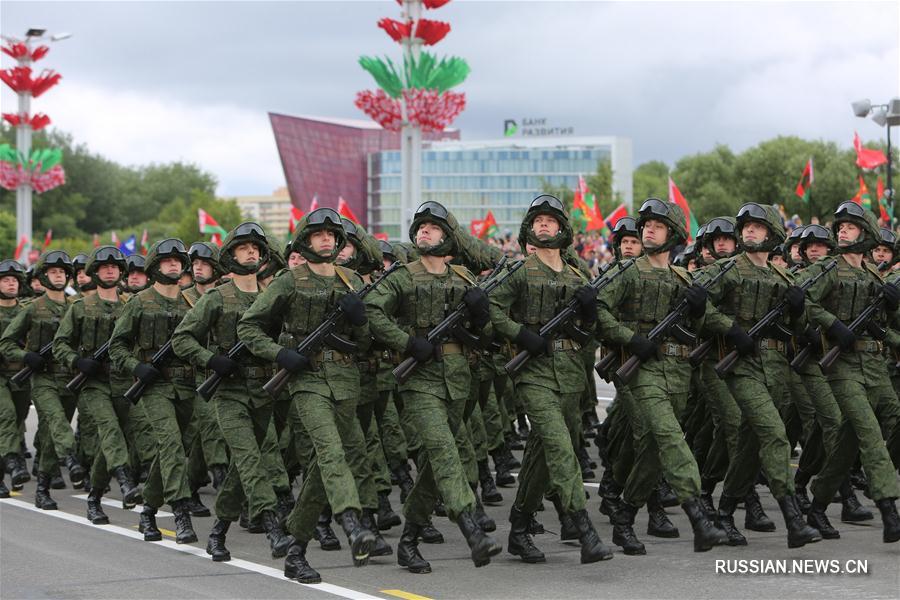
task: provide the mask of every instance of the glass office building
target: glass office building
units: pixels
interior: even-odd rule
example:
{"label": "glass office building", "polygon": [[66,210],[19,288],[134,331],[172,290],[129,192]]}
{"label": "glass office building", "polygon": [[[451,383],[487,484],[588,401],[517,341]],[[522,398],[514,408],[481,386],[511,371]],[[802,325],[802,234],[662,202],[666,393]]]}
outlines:
{"label": "glass office building", "polygon": [[[432,200],[442,203],[455,214],[461,225],[467,227],[473,219],[483,219],[488,210],[492,211],[501,233],[507,230],[515,233],[530,202],[542,191],[544,183],[575,189],[579,176],[593,175],[600,160],[610,159],[613,172],[613,189],[620,194],[630,208],[632,200],[632,156],[630,139],[618,137],[594,137],[522,138],[470,142],[448,141],[426,144],[422,160],[422,202]],[[367,154],[367,219],[370,231],[387,233],[391,239],[407,240],[407,232],[399,232],[401,176],[401,156],[398,150],[386,150]]]}

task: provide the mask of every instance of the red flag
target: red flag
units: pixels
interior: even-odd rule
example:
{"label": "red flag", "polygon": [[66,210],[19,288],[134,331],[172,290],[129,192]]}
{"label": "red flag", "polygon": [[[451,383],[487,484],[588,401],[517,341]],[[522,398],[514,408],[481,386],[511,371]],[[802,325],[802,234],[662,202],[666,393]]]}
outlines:
{"label": "red flag", "polygon": [[628,214],[624,203],[618,207],[607,217],[605,221],[606,225],[610,230],[614,229],[617,222]]}
{"label": "red flag", "polygon": [[220,237],[220,241],[219,245],[221,245],[221,236],[225,236],[228,232],[218,224],[214,218],[202,209],[198,209],[198,224],[200,233],[218,234]]}
{"label": "red flag", "polygon": [[699,227],[694,217],[686,200],[671,177],[669,177],[669,201],[677,204],[681,208],[685,215],[689,241],[695,237]]}
{"label": "red flag", "polygon": [[338,202],[338,213],[343,216],[347,218],[355,223],[360,223],[359,219],[355,215],[352,211],[348,203],[339,195]]}
{"label": "red flag", "polygon": [[310,204],[309,211],[310,212],[311,212],[319,208],[317,195],[314,195],[314,196]]}
{"label": "red flag", "polygon": [[148,233],[147,229],[144,229],[141,240],[141,255],[147,255],[149,248],[149,244]]}
{"label": "red flag", "polygon": [[885,154],[878,150],[864,148],[858,135],[855,131],[853,144],[857,154],[857,158],[856,163],[858,167],[865,169],[873,169],[888,162]]}
{"label": "red flag", "polygon": [[472,235],[480,239],[491,236],[496,235],[498,228],[495,218],[491,211],[489,210],[484,220],[473,220],[470,225],[470,231]]}
{"label": "red flag", "polygon": [[470,223],[470,233],[474,236],[480,238],[483,224],[484,220],[477,219],[473,219]]}
{"label": "red flag", "polygon": [[52,240],[52,229],[48,229],[45,235],[44,241],[43,244],[42,251],[47,249],[49,246]]}
{"label": "red flag", "polygon": [[221,235],[218,233],[213,233],[211,237],[211,242],[215,244],[218,247],[222,247],[223,242],[222,241]]}
{"label": "red flag", "polygon": [[862,175],[859,175],[859,188],[857,194],[852,199],[852,201],[870,210],[871,210],[871,199],[869,191]]}
{"label": "red flag", "polygon": [[385,241],[389,241],[389,237],[387,233],[381,232],[377,233],[372,234],[376,239]]}
{"label": "red flag", "polygon": [[884,190],[885,192],[884,184],[881,177],[882,176],[878,176],[876,184],[876,195],[879,202],[884,198]]}
{"label": "red flag", "polygon": [[28,240],[27,236],[23,235],[20,240],[15,250],[14,259],[18,261],[25,246]]}
{"label": "red flag", "polygon": [[100,243],[99,234],[93,234],[93,247],[97,249],[100,245]]}
{"label": "red flag", "polygon": [[805,167],[795,191],[795,194],[805,202],[809,202],[810,189],[814,179],[813,162],[812,158],[810,158]]}
{"label": "red flag", "polygon": [[291,214],[289,218],[289,233],[292,234],[294,233],[298,225],[304,214],[302,210],[295,206],[291,206]]}

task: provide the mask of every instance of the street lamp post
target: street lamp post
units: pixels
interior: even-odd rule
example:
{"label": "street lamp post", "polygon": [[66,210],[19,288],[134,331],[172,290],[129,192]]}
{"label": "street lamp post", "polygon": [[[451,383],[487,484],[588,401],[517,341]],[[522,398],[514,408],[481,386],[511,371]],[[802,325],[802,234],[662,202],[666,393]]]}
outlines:
{"label": "street lamp post", "polygon": [[891,127],[900,125],[900,98],[893,98],[888,103],[873,105],[869,99],[858,100],[851,104],[854,113],[857,117],[864,118],[871,115],[872,120],[886,129],[886,155],[887,159],[886,170],[886,188],[885,192],[892,215],[894,211],[894,189],[892,183],[892,169]]}

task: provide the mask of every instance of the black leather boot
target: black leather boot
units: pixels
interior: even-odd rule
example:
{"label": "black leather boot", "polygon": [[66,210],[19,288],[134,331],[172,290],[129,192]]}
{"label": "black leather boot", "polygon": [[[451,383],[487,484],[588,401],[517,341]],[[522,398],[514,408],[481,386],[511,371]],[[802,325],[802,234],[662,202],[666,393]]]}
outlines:
{"label": "black leather boot", "polygon": [[85,476],[85,469],[82,467],[74,454],[68,454],[64,459],[64,464],[69,472],[69,478],[72,485],[76,488],[83,484]]}
{"label": "black leather boot", "polygon": [[716,519],[718,526],[725,532],[727,539],[726,544],[730,546],[746,546],[748,543],[746,538],[735,526],[733,516],[738,502],[737,498],[727,496],[723,494],[720,498]]}
{"label": "black leather boot", "polygon": [[520,557],[524,563],[539,563],[546,562],[545,556],[534,544],[529,531],[529,526],[532,516],[521,512],[513,505],[510,515],[511,530],[508,539],[507,551],[511,554]]}
{"label": "black leather boot", "polygon": [[368,529],[362,526],[360,522],[358,513],[352,509],[348,509],[336,516],[336,518],[347,536],[351,551],[351,554],[354,566],[359,567],[365,566],[368,562],[371,549],[374,545],[376,540],[375,535]]}
{"label": "black leather boot", "polygon": [[590,520],[586,509],[582,509],[573,513],[572,518],[579,533],[579,539],[581,546],[581,564],[587,564],[610,559],[613,557],[613,553],[608,547],[603,544]]}
{"label": "black leather boot", "polygon": [[[512,448],[507,444],[504,448],[505,459],[507,468],[511,470],[518,469],[522,466],[520,461],[514,456],[512,452]],[[524,447],[518,449],[522,450]]]}
{"label": "black leather boot", "polygon": [[[16,459],[18,468],[18,475],[15,475],[16,471],[14,471],[12,476],[14,479],[11,486],[13,491],[21,491],[24,487],[24,483],[25,483],[31,480],[31,476],[28,470],[25,457],[21,455],[16,455]],[[16,484],[16,480],[22,481]]]}
{"label": "black leather boot", "polygon": [[283,524],[288,516],[292,511],[295,505],[295,499],[291,490],[291,489],[276,491],[276,498],[277,502],[276,507],[276,513],[281,523]]}
{"label": "black leather boot", "polygon": [[556,495],[549,498],[555,509],[560,523],[560,541],[570,541],[578,539],[578,530],[570,515],[562,505],[560,498]]}
{"label": "black leather boot", "polygon": [[61,474],[57,467],[57,472],[51,475],[50,482],[50,488],[59,490],[60,489],[66,489],[67,486]]}
{"label": "black leather boot", "polygon": [[764,510],[757,492],[754,487],[750,491],[745,497],[745,528],[752,531],[761,532],[770,532],[776,530],[776,526],[767,515]]}
{"label": "black leather boot", "polygon": [[807,524],[819,531],[823,539],[840,539],[840,533],[832,526],[826,514],[828,503],[823,503],[815,500],[811,503],[811,507],[807,514]]}
{"label": "black leather boot", "polygon": [[673,507],[678,506],[678,500],[676,494],[667,481],[663,478],[661,478],[657,487],[657,491],[660,503],[664,507]]}
{"label": "black leather boot", "polygon": [[495,471],[495,481],[497,486],[505,487],[514,486],[516,481],[514,476],[511,473],[506,459],[505,448],[502,447],[495,450],[490,453],[494,463]]}
{"label": "black leather boot", "polygon": [[123,465],[113,469],[113,473],[119,485],[124,504],[132,506],[143,502],[141,491],[135,482],[134,477],[129,466]]}
{"label": "black leather boot", "polygon": [[101,502],[103,489],[99,486],[92,489],[87,498],[87,518],[91,523],[96,525],[109,524],[109,519],[102,509]]}
{"label": "black leather boot", "polygon": [[181,544],[198,542],[198,538],[192,526],[191,516],[188,499],[182,499],[172,503],[171,505],[174,515],[176,530],[176,543]]}
{"label": "black leather boot", "polygon": [[532,535],[540,535],[546,533],[545,529],[542,523],[537,520],[534,514],[532,514],[529,519],[528,532]]}
{"label": "black leather boot", "polygon": [[877,501],[876,504],[881,513],[883,522],[883,543],[892,543],[900,540],[900,518],[895,504],[895,500],[890,498],[886,498]]}
{"label": "black leather boot", "polygon": [[320,544],[322,551],[335,551],[341,549],[341,545],[339,540],[331,527],[332,513],[330,507],[326,507],[319,516],[313,535],[313,536]]}
{"label": "black leather boot", "polygon": [[185,503],[190,516],[195,517],[207,517],[211,516],[211,511],[202,502],[199,495],[199,492],[195,491],[190,498],[185,500]]}
{"label": "black leather boot", "polygon": [[161,541],[162,535],[156,523],[155,516],[158,510],[145,504],[140,515],[138,530],[143,534],[145,541]]}
{"label": "black leather boot", "polygon": [[50,478],[49,474],[42,472],[38,472],[37,477],[37,482],[35,496],[35,506],[44,510],[57,510],[58,508],[57,503],[50,497],[49,486]]}
{"label": "black leather boot", "polygon": [[496,530],[496,521],[488,515],[486,513],[480,499],[478,498],[477,491],[473,488],[473,493],[475,496],[475,508],[473,512],[473,515],[480,528],[487,532],[492,532]]}
{"label": "black leather boot", "polygon": [[370,557],[386,556],[393,555],[393,548],[388,544],[380,533],[376,525],[375,510],[364,508],[361,513],[360,522],[362,526],[372,532],[375,537],[375,541],[370,551]]}
{"label": "black leather boot", "polygon": [[419,527],[419,535],[423,543],[430,544],[441,544],[445,541],[441,532],[434,526],[430,518],[425,525]]}
{"label": "black leather boot", "polygon": [[576,449],[576,454],[579,464],[583,481],[592,481],[596,479],[596,475],[591,466],[591,461],[586,448],[582,446]]}
{"label": "black leather boot", "polygon": [[31,478],[23,462],[20,462],[18,454],[10,453],[5,456],[3,460],[5,472],[10,475],[12,485],[13,489],[29,481]]}
{"label": "black leather boot", "polygon": [[648,518],[647,534],[651,536],[665,538],[677,538],[681,535],[678,530],[670,520],[659,500],[656,491],[649,496],[647,504]]}
{"label": "black leather boot", "polygon": [[286,578],[292,579],[304,584],[314,584],[321,583],[321,575],[311,567],[306,558],[306,552],[308,543],[295,542],[289,549],[285,560],[284,573]]}
{"label": "black leather boot", "polygon": [[400,489],[400,500],[401,504],[405,503],[406,499],[413,487],[414,483],[409,473],[409,463],[402,463],[391,469],[391,471],[398,481],[398,486]]}
{"label": "black leather boot", "polygon": [[382,531],[386,531],[394,527],[402,524],[401,518],[392,508],[389,498],[389,493],[385,491],[378,492],[378,501],[377,522],[378,530]]}
{"label": "black leather boot", "polygon": [[803,514],[807,514],[809,512],[811,505],[811,501],[808,495],[807,487],[811,479],[812,475],[806,472],[802,469],[798,468],[794,475],[795,495],[799,508]]}
{"label": "black leather boot", "polygon": [[483,529],[479,526],[472,512],[468,511],[464,511],[457,517],[457,523],[471,551],[471,557],[476,567],[481,567],[490,563],[490,558],[494,556],[502,551],[502,545],[486,534]]}
{"label": "black leather boot", "polygon": [[817,542],[822,540],[822,536],[819,531],[808,525],[803,521],[801,512],[793,495],[786,495],[778,500],[785,522],[786,527],[788,531],[788,548],[794,548],[801,547],[809,543]]}
{"label": "black leather boot", "polygon": [[[447,511],[442,499],[439,498],[435,504],[433,511],[433,515],[440,517],[447,517],[448,515]],[[477,498],[477,491],[475,491],[476,495]]]}
{"label": "black leather boot", "polygon": [[848,477],[841,485],[839,489],[842,504],[841,519],[842,522],[861,522],[874,519],[874,514],[870,511],[862,506],[857,497],[850,483]]}
{"label": "black leather boot", "polygon": [[422,535],[422,527],[407,520],[403,529],[397,549],[398,564],[408,569],[410,573],[419,574],[424,574],[431,573],[431,569],[430,565],[422,556],[418,548],[418,540]]}
{"label": "black leather boot", "polygon": [[634,521],[638,508],[623,501],[619,504],[618,509],[610,516],[613,527],[613,543],[621,547],[626,555],[645,555],[646,551],[645,547],[638,539],[633,529]]}
{"label": "black leather boot", "polygon": [[724,531],[717,528],[711,523],[697,497],[691,497],[682,504],[682,508],[687,515],[691,523],[694,534],[694,552],[702,552],[710,550],[713,546],[726,544],[728,539]]}
{"label": "black leather boot", "polygon": [[226,478],[228,469],[226,465],[218,464],[209,467],[212,475],[212,485],[217,491],[220,489]]}
{"label": "black leather boot", "polygon": [[503,496],[498,490],[489,469],[487,459],[478,462],[478,471],[479,481],[481,488],[481,499],[484,504],[491,505],[500,505],[503,501]]}
{"label": "black leather boot", "polygon": [[207,554],[211,556],[214,562],[223,562],[231,560],[230,551],[225,547],[226,535],[230,526],[230,522],[217,519],[214,523],[208,539],[206,550]]}
{"label": "black leather boot", "polygon": [[270,544],[271,553],[273,558],[279,558],[285,556],[289,548],[296,541],[293,537],[285,532],[276,512],[270,510],[266,510],[261,513],[260,518]]}

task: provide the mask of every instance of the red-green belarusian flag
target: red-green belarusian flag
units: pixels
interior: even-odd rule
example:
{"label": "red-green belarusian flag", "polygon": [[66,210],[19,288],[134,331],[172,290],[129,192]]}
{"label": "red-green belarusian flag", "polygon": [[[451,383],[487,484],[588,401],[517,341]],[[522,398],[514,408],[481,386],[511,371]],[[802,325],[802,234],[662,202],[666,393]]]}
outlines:
{"label": "red-green belarusian flag", "polygon": [[857,194],[851,200],[869,210],[872,208],[871,197],[869,191],[862,175],[859,175],[859,188]]}
{"label": "red-green belarusian flag", "polygon": [[202,233],[214,235],[217,234],[222,237],[227,235],[227,231],[219,225],[215,219],[205,211],[202,209],[198,209],[199,231]]}
{"label": "red-green belarusian flag", "polygon": [[893,208],[890,204],[885,196],[885,188],[881,176],[878,176],[876,184],[876,196],[878,201],[882,220],[889,224],[893,219]]}
{"label": "red-green belarusian flag", "polygon": [[470,224],[470,231],[472,235],[480,239],[497,235],[498,229],[495,218],[490,210],[489,210],[484,220],[472,220]]}
{"label": "red-green belarusian flag", "polygon": [[627,215],[627,209],[624,203],[622,203],[605,219],[605,223],[608,229],[612,231],[619,220]]}
{"label": "red-green belarusian flag", "polygon": [[811,186],[814,180],[813,160],[810,158],[807,163],[801,176],[801,179],[796,187],[795,194],[805,202],[808,203],[810,199],[810,194]]}
{"label": "red-green belarusian flag", "polygon": [[675,203],[681,208],[685,215],[686,221],[686,225],[689,235],[689,241],[694,239],[699,228],[698,224],[690,209],[689,205],[671,177],[669,177],[669,201]]}
{"label": "red-green belarusian flag", "polygon": [[574,196],[571,217],[573,229],[577,231],[586,230],[590,217],[591,212],[589,207],[585,204],[585,197],[587,194],[587,185],[583,178],[579,174],[578,184],[574,192]]}
{"label": "red-green belarusian flag", "polygon": [[295,206],[291,206],[291,213],[289,219],[289,226],[287,236],[288,241],[292,238],[304,214],[302,210]]}
{"label": "red-green belarusian flag", "polygon": [[353,212],[348,203],[343,197],[339,196],[338,201],[338,213],[342,216],[346,218],[355,223],[360,223],[360,221]]}
{"label": "red-green belarusian flag", "polygon": [[144,229],[142,234],[141,241],[141,246],[140,253],[146,256],[149,250],[149,245],[148,230]]}

